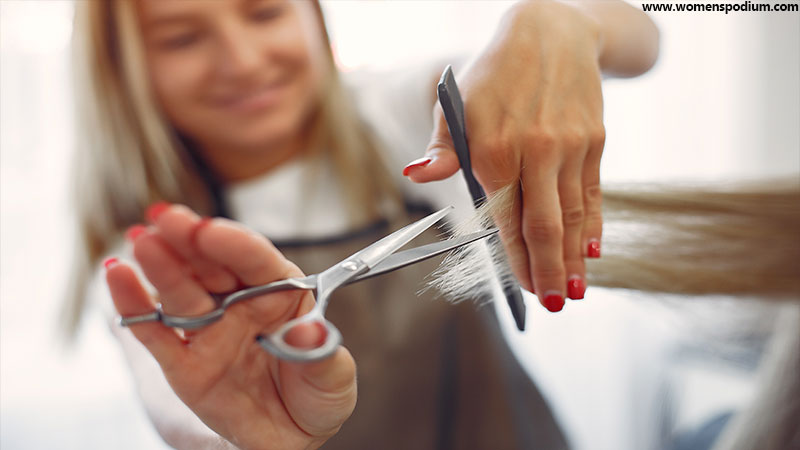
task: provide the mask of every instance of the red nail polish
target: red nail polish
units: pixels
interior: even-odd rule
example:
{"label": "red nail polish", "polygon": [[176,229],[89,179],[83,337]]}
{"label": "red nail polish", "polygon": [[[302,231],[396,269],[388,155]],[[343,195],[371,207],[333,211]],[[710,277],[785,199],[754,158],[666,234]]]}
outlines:
{"label": "red nail polish", "polygon": [[545,307],[551,312],[555,313],[561,311],[565,303],[565,302],[562,296],[558,294],[550,294],[545,297],[543,302]]}
{"label": "red nail polish", "polygon": [[106,259],[103,263],[104,268],[107,270],[109,269],[118,263],[118,259],[114,257],[111,257]]}
{"label": "red nail polish", "polygon": [[168,202],[158,202],[151,205],[147,208],[145,212],[145,216],[149,222],[155,222],[159,216],[171,206]]}
{"label": "red nail polish", "polygon": [[571,277],[568,281],[567,287],[568,297],[573,300],[582,299],[584,298],[585,290],[586,288],[584,280],[580,277],[576,276],[575,277]]}
{"label": "red nail polish", "polygon": [[407,177],[412,169],[418,167],[424,167],[428,165],[433,159],[429,157],[424,157],[413,161],[408,164],[403,170],[403,175]]}
{"label": "red nail polish", "polygon": [[125,232],[125,237],[128,241],[133,242],[142,232],[146,231],[146,227],[140,224],[136,224],[127,229],[126,234]]}
{"label": "red nail polish", "polygon": [[190,242],[195,245],[196,243],[197,236],[201,229],[209,225],[213,218],[205,216],[200,219],[200,220],[194,227],[191,231],[190,236]]}
{"label": "red nail polish", "polygon": [[587,252],[587,256],[590,258],[599,258],[600,256],[600,242],[597,240],[591,240],[588,245]]}

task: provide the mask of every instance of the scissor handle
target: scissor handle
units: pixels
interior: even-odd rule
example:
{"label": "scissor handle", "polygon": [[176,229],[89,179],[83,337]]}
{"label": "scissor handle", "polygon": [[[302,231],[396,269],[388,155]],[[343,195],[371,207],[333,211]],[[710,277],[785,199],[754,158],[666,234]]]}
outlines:
{"label": "scissor handle", "polygon": [[206,313],[193,316],[186,316],[172,315],[164,313],[159,306],[155,311],[135,316],[120,317],[118,321],[119,325],[125,327],[141,323],[154,322],[160,322],[166,326],[190,330],[202,328],[221,319],[226,309],[235,303],[262,295],[274,292],[293,289],[313,290],[316,286],[316,274],[301,278],[293,278],[276,281],[265,285],[252,287],[238,291],[223,298],[219,307]]}
{"label": "scissor handle", "polygon": [[[269,335],[259,335],[256,340],[262,348],[280,359],[301,362],[311,362],[321,360],[332,356],[342,341],[341,333],[334,325],[323,317],[320,309],[314,309],[309,313],[289,321],[284,324],[274,332]],[[322,326],[325,332],[325,340],[321,345],[314,348],[298,348],[286,342],[286,338],[291,329],[302,323],[316,323]]]}

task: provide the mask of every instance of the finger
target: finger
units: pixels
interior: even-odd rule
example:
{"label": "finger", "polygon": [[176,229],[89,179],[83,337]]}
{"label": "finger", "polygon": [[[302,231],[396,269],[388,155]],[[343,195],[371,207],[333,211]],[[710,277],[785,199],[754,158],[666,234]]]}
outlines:
{"label": "finger", "polygon": [[163,311],[168,314],[183,315],[193,315],[205,313],[213,309],[216,304],[206,290],[193,278],[191,268],[159,235],[152,230],[148,229],[140,234],[134,242],[134,255],[146,276],[159,293]]}
{"label": "finger", "polygon": [[285,400],[287,409],[297,424],[308,433],[314,436],[323,436],[332,435],[350,415],[355,407],[357,392],[355,363],[351,355],[345,348],[340,346],[333,356],[322,361],[311,363],[294,363],[281,361],[280,371],[282,396]]}
{"label": "finger", "polygon": [[327,330],[323,324],[319,322],[307,322],[294,325],[286,334],[284,339],[286,343],[295,348],[308,349],[312,349],[317,348],[324,344],[328,335]]}
{"label": "finger", "polygon": [[403,175],[408,177],[411,181],[419,183],[441,180],[449,177],[457,172],[460,166],[446,122],[440,106],[437,104],[434,108],[434,125],[431,139],[423,157],[409,163],[403,170]]}
{"label": "finger", "polygon": [[159,234],[165,242],[169,244],[181,258],[191,266],[194,276],[206,291],[217,293],[230,292],[238,287],[238,281],[234,275],[217,263],[203,258],[193,244],[193,238],[196,230],[204,224],[204,219],[185,206],[181,205],[171,205],[164,203],[157,203],[148,208],[147,217],[156,227]]}
{"label": "finger", "polygon": [[602,194],[600,186],[600,163],[604,141],[604,133],[594,138],[584,163],[582,175],[582,184],[585,215],[582,236],[582,250],[587,257],[594,258],[600,257],[600,246],[602,235]]}
{"label": "finger", "polygon": [[533,281],[541,304],[552,312],[560,311],[564,304],[563,293],[566,282],[563,259],[563,227],[557,187],[557,175],[542,171],[536,171],[532,166],[522,172],[522,194],[523,198],[522,231],[529,257]]}
{"label": "finger", "polygon": [[562,221],[564,233],[563,243],[564,255],[564,265],[567,277],[567,296],[572,299],[583,299],[585,289],[585,267],[583,257],[583,241],[584,207],[582,190],[581,171],[582,166],[573,164],[564,166],[559,177],[559,198],[562,215]]}
{"label": "finger", "polygon": [[495,205],[500,204],[502,208],[492,206],[492,217],[496,226],[500,229],[499,233],[506,257],[514,275],[522,287],[532,293],[534,289],[531,277],[530,264],[524,239],[522,238],[521,223],[522,205],[519,190],[519,183],[514,183],[487,194],[490,202]]}
{"label": "finger", "polygon": [[[521,162],[519,158],[519,152],[515,149],[510,140],[496,135],[495,133],[483,134],[476,131],[471,153],[475,178],[484,189],[490,202],[492,217],[496,225],[500,230],[499,234],[509,263],[513,273],[522,287],[527,290],[533,292],[535,287],[531,275],[530,256],[525,242],[522,236],[522,218],[523,208],[521,192],[520,173]],[[480,130],[476,125],[473,130]]]}
{"label": "finger", "polygon": [[269,240],[235,222],[226,219],[216,218],[209,221],[195,233],[195,245],[200,253],[211,260],[223,266],[240,280],[247,285],[258,285],[293,276],[302,276],[302,272],[276,249]]}
{"label": "finger", "polygon": [[[113,258],[106,261],[106,280],[115,306],[119,314],[123,317],[133,316],[155,312],[156,306],[151,297],[146,291],[131,268]],[[143,344],[164,369],[173,365],[180,365],[186,349],[181,340],[174,331],[157,322],[133,324],[130,328],[135,337]]]}

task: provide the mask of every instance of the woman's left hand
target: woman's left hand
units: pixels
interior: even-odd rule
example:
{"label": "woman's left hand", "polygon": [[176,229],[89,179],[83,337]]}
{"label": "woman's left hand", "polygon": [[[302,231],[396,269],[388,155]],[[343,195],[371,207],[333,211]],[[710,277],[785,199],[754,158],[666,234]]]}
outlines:
{"label": "woman's left hand", "polygon": [[[499,188],[512,184],[518,185],[518,195],[510,217],[498,222],[501,236],[514,273],[524,288],[535,292],[544,306],[554,312],[562,309],[566,292],[568,298],[583,298],[585,287],[584,257],[598,257],[602,225],[599,171],[605,136],[599,58],[601,41],[598,24],[577,8],[555,2],[532,2],[518,5],[511,10],[490,45],[457,77],[465,106],[466,126],[474,174],[490,198]],[[405,172],[413,182],[427,182],[447,178],[457,172],[459,165],[441,108],[437,105],[434,112],[434,132],[424,158],[409,165]]]}

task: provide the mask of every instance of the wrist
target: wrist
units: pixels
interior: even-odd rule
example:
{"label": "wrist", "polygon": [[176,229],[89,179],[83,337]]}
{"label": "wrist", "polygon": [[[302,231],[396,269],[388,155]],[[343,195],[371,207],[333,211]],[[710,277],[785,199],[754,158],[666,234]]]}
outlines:
{"label": "wrist", "polygon": [[601,20],[594,11],[590,2],[546,0],[523,0],[511,7],[506,17],[514,27],[536,27],[540,30],[547,30],[551,33],[557,33],[577,39],[582,39],[590,45],[598,62],[602,61],[605,48],[605,31]]}

